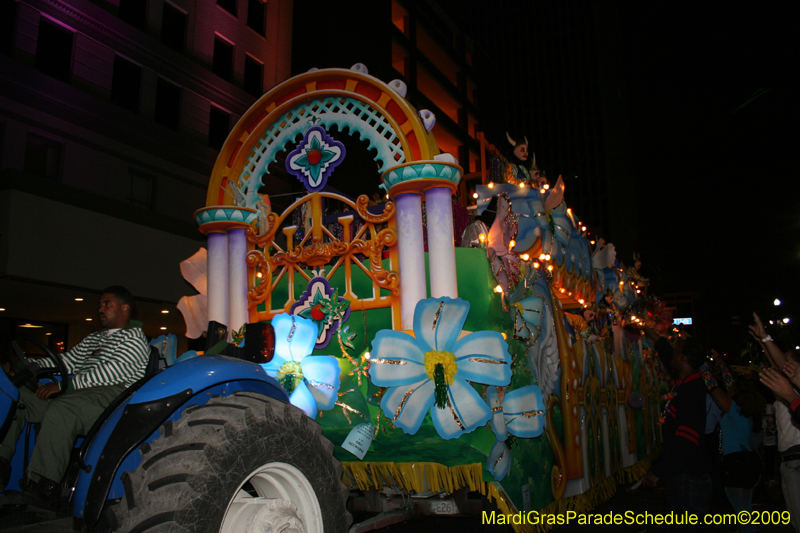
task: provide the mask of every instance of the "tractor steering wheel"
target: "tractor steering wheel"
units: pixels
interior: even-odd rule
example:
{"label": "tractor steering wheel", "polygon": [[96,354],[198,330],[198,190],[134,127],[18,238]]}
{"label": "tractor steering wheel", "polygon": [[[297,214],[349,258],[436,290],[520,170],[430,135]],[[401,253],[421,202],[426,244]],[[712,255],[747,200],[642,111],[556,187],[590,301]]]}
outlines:
{"label": "tractor steering wheel", "polygon": [[[11,343],[11,348],[8,352],[8,358],[15,375],[9,376],[13,384],[18,388],[25,385],[34,393],[38,387],[38,382],[41,377],[56,375],[61,375],[62,390],[49,398],[55,398],[65,392],[69,377],[69,373],[61,355],[53,352],[47,345],[37,339],[26,336],[21,336]],[[47,367],[40,367],[36,364],[26,359],[23,351],[19,345],[19,340],[25,340],[42,349],[45,353],[55,364],[57,368]]]}

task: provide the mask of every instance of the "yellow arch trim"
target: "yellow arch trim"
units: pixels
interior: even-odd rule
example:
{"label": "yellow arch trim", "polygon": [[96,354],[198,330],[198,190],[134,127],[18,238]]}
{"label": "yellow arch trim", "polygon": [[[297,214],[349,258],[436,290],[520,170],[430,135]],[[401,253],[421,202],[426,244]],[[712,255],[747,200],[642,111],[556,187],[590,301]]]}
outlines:
{"label": "yellow arch trim", "polygon": [[[339,96],[361,100],[383,113],[401,140],[406,162],[431,159],[440,152],[434,136],[427,131],[415,108],[384,82],[372,76],[347,69],[324,69],[298,75],[278,85],[264,95],[244,114],[231,131],[222,148],[213,168],[207,192],[206,206],[233,205],[233,198],[222,192],[229,179],[238,181],[249,154],[264,132],[268,128],[287,111],[303,103],[320,98]],[[379,91],[379,96],[374,100],[355,91],[361,83]],[[401,124],[388,111],[391,101],[395,103],[406,120]],[[407,137],[413,131],[419,147],[419,157],[415,157],[411,150]],[[319,85],[327,82],[344,82],[344,89],[318,89]]]}

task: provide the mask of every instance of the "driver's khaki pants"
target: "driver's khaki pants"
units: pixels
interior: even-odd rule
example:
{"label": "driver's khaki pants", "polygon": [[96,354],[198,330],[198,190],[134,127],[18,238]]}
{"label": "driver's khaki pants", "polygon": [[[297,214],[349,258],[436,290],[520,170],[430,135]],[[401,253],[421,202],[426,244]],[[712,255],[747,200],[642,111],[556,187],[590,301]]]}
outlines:
{"label": "driver's khaki pants", "polygon": [[85,435],[105,409],[126,387],[122,384],[69,391],[55,399],[45,401],[40,399],[31,391],[24,387],[20,389],[20,397],[15,416],[8,433],[0,446],[0,457],[10,460],[14,454],[17,441],[23,430],[26,422],[41,423],[41,429],[37,434],[36,443],[31,459],[28,471],[30,480],[37,481],[40,476],[60,484],[68,466],[72,449],[78,435]]}

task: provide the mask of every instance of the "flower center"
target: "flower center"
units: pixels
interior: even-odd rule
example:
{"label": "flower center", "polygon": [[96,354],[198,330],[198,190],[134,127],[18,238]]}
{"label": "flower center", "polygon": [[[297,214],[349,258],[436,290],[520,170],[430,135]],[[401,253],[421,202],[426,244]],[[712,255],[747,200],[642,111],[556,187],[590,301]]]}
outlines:
{"label": "flower center", "polygon": [[425,353],[425,367],[427,376],[434,381],[435,389],[435,404],[439,409],[444,409],[448,403],[447,392],[447,386],[451,385],[453,382],[458,370],[455,355],[450,352],[429,351]]}
{"label": "flower center", "polygon": [[281,366],[277,373],[278,380],[286,390],[288,394],[291,394],[297,386],[304,378],[300,362],[288,361]]}
{"label": "flower center", "polygon": [[458,371],[458,366],[456,362],[456,358],[454,354],[450,352],[429,351],[424,354],[426,373],[429,379],[435,380],[436,365],[440,364],[444,373],[444,381],[447,386],[452,384]]}
{"label": "flower center", "polygon": [[321,151],[317,149],[313,149],[308,152],[307,157],[308,162],[312,165],[316,165],[320,163],[322,156]]}

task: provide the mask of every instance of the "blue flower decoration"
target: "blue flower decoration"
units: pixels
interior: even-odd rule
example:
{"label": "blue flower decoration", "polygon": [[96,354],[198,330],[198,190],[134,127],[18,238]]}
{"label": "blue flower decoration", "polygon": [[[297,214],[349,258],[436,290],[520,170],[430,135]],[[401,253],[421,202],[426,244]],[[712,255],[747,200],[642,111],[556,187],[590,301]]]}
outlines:
{"label": "blue flower decoration", "polygon": [[493,414],[491,422],[492,429],[496,436],[497,440],[491,450],[487,459],[487,470],[499,481],[503,479],[510,469],[510,450],[506,442],[509,433],[515,436],[525,438],[534,438],[540,436],[544,429],[543,416],[545,412],[544,403],[540,387],[536,385],[529,385],[501,395],[499,389],[491,387],[487,389],[487,399]]}
{"label": "blue flower decoration", "polygon": [[312,419],[316,417],[318,410],[331,410],[335,405],[340,382],[339,376],[340,370],[336,358],[331,356],[310,356],[316,342],[318,330],[317,325],[312,321],[295,315],[279,314],[272,321],[276,339],[275,354],[271,362],[262,365],[267,374],[275,378],[283,385],[290,397],[290,402],[301,409]]}
{"label": "blue flower decoration", "polygon": [[316,192],[325,186],[328,178],[336,167],[343,161],[346,153],[345,146],[341,143],[335,140],[320,126],[313,126],[305,132],[303,139],[294,151],[289,154],[286,160],[286,168],[289,173],[294,175],[302,182],[310,192]]}
{"label": "blue flower decoration", "polygon": [[414,317],[414,336],[393,330],[380,330],[373,341],[373,356],[371,360],[370,377],[373,383],[380,387],[388,387],[381,400],[381,408],[394,424],[408,434],[416,434],[429,410],[436,431],[444,439],[452,439],[469,432],[486,423],[491,417],[491,409],[469,382],[498,386],[506,386],[511,380],[511,360],[506,342],[499,332],[491,331],[476,332],[459,339],[470,305],[465,300],[443,297],[421,300],[416,307]]}

